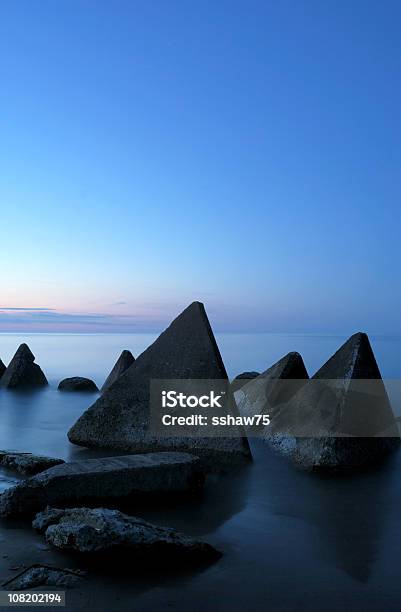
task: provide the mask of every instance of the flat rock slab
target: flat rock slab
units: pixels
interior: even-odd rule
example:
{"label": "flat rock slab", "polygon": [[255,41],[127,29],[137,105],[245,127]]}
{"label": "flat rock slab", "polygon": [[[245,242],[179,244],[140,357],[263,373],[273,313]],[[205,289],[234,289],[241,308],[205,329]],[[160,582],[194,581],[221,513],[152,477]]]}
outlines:
{"label": "flat rock slab", "polygon": [[119,357],[112,370],[101,388],[102,393],[106,391],[113,383],[117,381],[124,372],[135,362],[135,358],[129,350],[124,350]]}
{"label": "flat rock slab", "polygon": [[114,553],[128,553],[131,563],[134,559],[142,561],[147,560],[157,565],[162,562],[173,563],[180,561],[187,563],[194,562],[210,562],[218,559],[222,555],[208,543],[198,541],[171,528],[163,527],[150,523],[140,518],[127,515],[117,510],[105,508],[83,508],[60,509],[50,507],[37,515],[31,526],[44,533],[48,543],[64,551],[74,551],[89,555],[98,555]]}
{"label": "flat rock slab", "polygon": [[[83,446],[111,448],[128,452],[149,452],[170,450],[191,452],[207,461],[211,470],[226,469],[251,460],[251,453],[244,429],[238,426],[237,436],[209,438],[205,437],[189,438],[152,434],[150,427],[150,380],[175,380],[180,379],[221,380],[228,381],[227,374],[203,304],[195,301],[183,311],[157,339],[136,360],[77,421],[68,433],[69,441]],[[240,416],[232,396],[226,406],[228,413],[234,416]]]}
{"label": "flat rock slab", "polygon": [[166,452],[82,460],[56,466],[26,480],[0,494],[0,516],[32,515],[49,505],[65,505],[119,501],[134,496],[155,495],[166,495],[196,491],[203,485],[204,477],[201,471],[199,459],[190,454],[182,453]]}
{"label": "flat rock slab", "polygon": [[73,587],[79,582],[82,577],[81,572],[60,568],[55,568],[51,566],[38,564],[35,564],[22,571],[13,578],[1,585],[8,590],[15,591],[30,589],[34,589],[40,587]]}
{"label": "flat rock slab", "polygon": [[88,378],[82,377],[71,377],[62,380],[59,384],[58,389],[62,391],[67,391],[71,392],[75,391],[96,392],[98,391],[98,388],[94,381]]}
{"label": "flat rock slab", "polygon": [[34,455],[30,453],[26,453],[7,451],[0,451],[0,465],[16,471],[21,474],[28,476],[35,475],[57,465],[64,463],[64,460],[56,458]]}

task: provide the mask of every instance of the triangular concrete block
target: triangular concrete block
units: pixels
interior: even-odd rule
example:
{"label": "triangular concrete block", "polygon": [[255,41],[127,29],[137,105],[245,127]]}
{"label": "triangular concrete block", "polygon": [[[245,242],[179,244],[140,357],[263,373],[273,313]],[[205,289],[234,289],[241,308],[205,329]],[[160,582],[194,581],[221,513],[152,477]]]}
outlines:
{"label": "triangular concrete block", "polygon": [[0,360],[0,379],[6,370],[6,367],[4,363],[3,363],[1,359]]}
{"label": "triangular concrete block", "polygon": [[232,380],[231,385],[231,391],[234,393],[241,388],[250,381],[254,379],[260,375],[260,373],[255,371],[245,371],[238,375]]}
{"label": "triangular concrete block", "polygon": [[0,380],[0,386],[6,388],[14,388],[35,387],[44,386],[48,384],[47,380],[39,365],[34,363],[35,357],[26,344],[21,344]]}
{"label": "triangular concrete block", "polygon": [[296,352],[290,352],[256,378],[250,381],[234,394],[235,399],[240,413],[245,416],[250,416],[260,414],[270,414],[273,407],[287,401],[303,386],[309,377],[301,355]]}
{"label": "triangular concrete block", "polygon": [[[204,458],[217,469],[223,464],[227,465],[249,460],[250,454],[248,442],[242,429],[238,427],[238,437],[198,437],[194,438],[154,436],[149,434],[150,406],[150,380],[155,379],[164,380],[185,379],[217,379],[227,381],[227,374],[203,305],[195,301],[181,313],[150,347],[146,349],[116,382],[86,411],[69,431],[68,436],[71,442],[88,447],[104,447],[135,452],[147,452],[159,450],[186,450]],[[234,416],[239,416],[233,400],[229,408]]]}
{"label": "triangular concrete block", "polygon": [[265,437],[277,450],[305,469],[335,471],[355,469],[374,462],[397,446],[400,442],[396,421],[367,334],[357,333],[347,340],[344,344],[300,390],[291,400],[279,407],[271,423],[265,430]]}
{"label": "triangular concrete block", "polygon": [[110,373],[105,382],[101,388],[101,392],[103,393],[134,363],[135,359],[130,350],[123,350]]}

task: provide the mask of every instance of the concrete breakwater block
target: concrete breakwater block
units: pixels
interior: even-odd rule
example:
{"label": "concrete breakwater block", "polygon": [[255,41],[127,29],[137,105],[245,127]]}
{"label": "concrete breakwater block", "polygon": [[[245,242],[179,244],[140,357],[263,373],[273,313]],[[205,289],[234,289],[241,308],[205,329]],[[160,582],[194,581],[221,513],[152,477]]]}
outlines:
{"label": "concrete breakwater block", "polygon": [[277,407],[270,426],[265,429],[264,438],[277,451],[288,458],[301,468],[312,471],[350,471],[378,461],[398,446],[400,442],[398,428],[382,378],[367,335],[363,333],[357,333],[350,337],[310,380],[287,402]]}
{"label": "concrete breakwater block", "polygon": [[101,388],[101,392],[104,393],[112,384],[118,380],[123,373],[135,362],[135,358],[129,350],[123,350],[110,373]]}
{"label": "concrete breakwater block", "polygon": [[[252,459],[245,431],[238,425],[236,435],[216,437],[174,437],[153,435],[149,428],[150,420],[150,383],[152,379],[161,380],[229,380],[203,304],[195,301],[183,311],[157,339],[135,361],[78,420],[68,432],[69,440],[76,444],[89,447],[102,447],[130,452],[179,451],[192,452],[196,455],[210,461],[210,465],[217,470],[224,464],[224,468],[246,462]],[[227,410],[231,415],[240,416],[232,396],[231,401],[227,402]]]}
{"label": "concrete breakwater block", "polygon": [[29,348],[26,344],[21,344],[0,379],[0,387],[12,389],[36,387],[46,386],[48,382],[40,366],[34,363],[35,357]]}
{"label": "concrete breakwater block", "polygon": [[61,505],[82,504],[88,501],[92,503],[100,503],[116,501],[135,496],[182,493],[187,493],[198,490],[203,484],[204,479],[200,466],[199,459],[190,454],[182,453],[166,452],[82,460],[56,466],[26,480],[0,494],[0,516],[32,515],[49,505]]}

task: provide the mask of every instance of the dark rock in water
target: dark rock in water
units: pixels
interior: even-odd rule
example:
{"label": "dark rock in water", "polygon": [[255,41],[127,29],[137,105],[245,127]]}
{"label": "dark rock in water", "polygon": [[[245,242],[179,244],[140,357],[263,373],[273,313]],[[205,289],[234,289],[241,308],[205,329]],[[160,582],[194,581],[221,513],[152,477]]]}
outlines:
{"label": "dark rock in water", "polygon": [[124,350],[121,354],[110,373],[105,382],[101,388],[102,393],[108,389],[115,381],[119,379],[122,374],[134,363],[135,359],[131,352],[128,350]]}
{"label": "dark rock in water", "polygon": [[0,379],[6,370],[6,367],[4,363],[3,363],[1,359],[0,360]]}
{"label": "dark rock in water", "polygon": [[94,382],[90,379],[82,377],[71,377],[62,380],[58,385],[58,389],[64,391],[78,391],[97,392],[98,388]]}
{"label": "dark rock in water", "polygon": [[38,456],[30,453],[26,453],[7,451],[0,451],[0,465],[18,472],[24,475],[31,476],[39,473],[51,467],[64,463],[63,459],[52,458],[44,456]]}
{"label": "dark rock in water", "polygon": [[[243,430],[238,426],[236,437],[173,437],[153,435],[149,432],[150,410],[150,379],[168,380],[185,379],[213,379],[228,381],[226,371],[205,311],[203,304],[194,302],[180,314],[152,345],[147,348],[126,371],[80,418],[69,431],[68,435],[70,442],[89,447],[99,447],[121,449],[130,452],[149,452],[161,450],[175,450],[193,452],[200,456],[215,470],[251,460],[250,449]],[[231,396],[226,409],[230,414],[239,415]]]}
{"label": "dark rock in water", "polygon": [[171,453],[151,453],[144,455],[132,455],[77,461],[56,466],[28,479],[5,491],[0,496],[0,516],[31,515],[49,505],[64,505],[91,503],[117,502],[135,496],[164,496],[177,493],[188,493],[196,491],[203,485],[204,478],[201,472],[199,459],[190,454],[169,452]]}
{"label": "dark rock in water", "polygon": [[268,369],[253,380],[248,382],[239,390],[235,394],[235,398],[240,413],[245,416],[250,416],[258,414],[270,414],[272,417],[272,409],[277,405],[287,401],[302,387],[309,378],[307,371],[302,358],[300,354],[296,352],[290,352]]}
{"label": "dark rock in water", "polygon": [[35,357],[26,344],[21,344],[0,380],[0,387],[9,388],[24,388],[44,386],[48,384],[47,380],[39,365],[34,363]]}
{"label": "dark rock in water", "polygon": [[261,373],[254,371],[247,371],[240,374],[233,379],[231,383],[231,389],[233,393],[245,385],[248,381],[253,379],[257,377]]}
{"label": "dark rock in water", "polygon": [[1,585],[8,590],[13,591],[33,589],[40,587],[72,587],[76,585],[82,577],[80,572],[67,569],[57,568],[46,565],[39,564],[35,564],[20,572],[18,575]]}
{"label": "dark rock in water", "polygon": [[105,508],[91,508],[81,507],[62,510],[53,508],[48,508],[37,515],[32,525],[36,529],[45,533],[46,541],[59,549],[87,554],[93,554],[128,553],[131,563],[135,560],[148,560],[154,565],[159,565],[162,561],[169,564],[180,560],[185,563],[196,562],[208,562],[213,561],[221,557],[221,553],[205,542],[198,541],[173,529],[154,525],[139,518],[127,515],[117,510]]}
{"label": "dark rock in water", "polygon": [[301,389],[290,401],[277,407],[270,425],[265,430],[265,438],[277,451],[286,456],[304,469],[334,472],[356,469],[375,462],[396,448],[400,441],[397,425],[367,334],[357,333],[351,337]]}

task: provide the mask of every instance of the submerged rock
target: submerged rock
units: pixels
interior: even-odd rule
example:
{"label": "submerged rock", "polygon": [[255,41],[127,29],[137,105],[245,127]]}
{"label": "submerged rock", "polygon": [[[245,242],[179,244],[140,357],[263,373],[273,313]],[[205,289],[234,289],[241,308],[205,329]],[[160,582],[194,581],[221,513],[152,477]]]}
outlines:
{"label": "submerged rock", "polygon": [[48,384],[47,380],[39,365],[34,363],[35,357],[26,344],[21,344],[2,376],[0,382],[0,387],[9,388],[24,388],[44,386]]}
{"label": "submerged rock", "polygon": [[44,586],[59,587],[72,587],[76,585],[83,576],[80,572],[67,569],[57,568],[46,565],[39,564],[35,564],[20,572],[18,575],[1,585],[8,590],[15,591],[29,589],[33,589]]}
{"label": "submerged rock", "polygon": [[119,379],[122,374],[135,362],[135,358],[129,350],[123,350],[109,375],[101,388],[101,392],[104,393],[115,381]]}
{"label": "submerged rock", "polygon": [[119,511],[106,508],[82,508],[59,509],[49,508],[38,514],[32,524],[34,528],[45,533],[46,541],[59,549],[87,554],[118,553],[127,552],[132,562],[136,558],[141,560],[148,559],[154,565],[164,562],[170,563],[180,561],[187,563],[192,562],[205,562],[214,561],[222,555],[209,544],[196,540],[173,529],[152,524],[140,518],[130,516]]}
{"label": "submerged rock", "polygon": [[30,478],[3,492],[0,496],[0,516],[31,515],[49,505],[64,505],[92,503],[116,502],[136,496],[165,496],[178,493],[188,493],[196,491],[203,485],[204,478],[201,472],[199,459],[187,453],[167,452],[83,460],[58,465]]}
{"label": "submerged rock", "polygon": [[0,379],[6,370],[6,367],[2,360],[0,358]]}
{"label": "submerged rock", "polygon": [[254,371],[245,371],[234,378],[231,383],[231,389],[233,393],[245,385],[248,381],[253,379],[257,377],[261,373]]}
{"label": "submerged rock", "polygon": [[367,334],[357,333],[351,337],[301,389],[290,401],[278,407],[270,426],[265,429],[265,438],[277,451],[289,458],[302,468],[310,470],[337,471],[356,469],[375,462],[396,448],[400,441],[397,425]]}
{"label": "submerged rock", "polygon": [[[237,437],[171,437],[154,435],[149,431],[150,413],[150,380],[155,379],[164,380],[185,379],[208,379],[228,381],[227,374],[203,305],[198,302],[194,302],[180,314],[152,345],[147,348],[115,383],[81,416],[68,433],[69,441],[83,446],[119,449],[130,452],[146,452],[158,450],[176,450],[193,452],[205,459],[214,470],[250,460],[250,450],[243,428],[237,427]],[[238,412],[233,399],[227,397],[227,411],[237,417]]]}
{"label": "submerged rock", "polygon": [[62,380],[58,385],[58,389],[62,391],[80,391],[97,392],[98,388],[94,382],[91,379],[82,377],[71,377]]}
{"label": "submerged rock", "polygon": [[34,455],[30,453],[26,453],[7,451],[0,451],[0,465],[18,472],[24,475],[32,476],[46,470],[51,467],[65,463],[62,459],[53,458],[42,456]]}
{"label": "submerged rock", "polygon": [[272,409],[277,405],[287,401],[302,387],[309,378],[308,374],[301,355],[296,352],[290,352],[256,378],[248,382],[240,389],[234,395],[240,413],[245,416],[250,416],[258,414],[270,414],[272,417]]}

